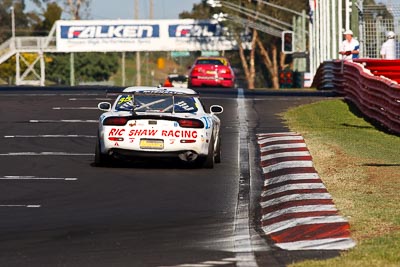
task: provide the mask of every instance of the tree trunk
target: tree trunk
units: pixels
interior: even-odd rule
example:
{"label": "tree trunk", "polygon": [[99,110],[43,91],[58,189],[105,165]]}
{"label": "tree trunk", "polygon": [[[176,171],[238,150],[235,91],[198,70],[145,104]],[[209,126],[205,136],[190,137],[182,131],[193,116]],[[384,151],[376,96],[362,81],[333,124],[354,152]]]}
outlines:
{"label": "tree trunk", "polygon": [[272,87],[274,89],[279,89],[279,72],[278,74],[279,67],[277,61],[277,50],[276,45],[271,45],[272,52],[271,50],[272,57],[272,61],[270,57],[270,56],[259,38],[257,38],[257,45],[260,49],[260,53],[262,57],[264,63],[269,72],[271,77]]}
{"label": "tree trunk", "polygon": [[73,20],[79,20],[80,18],[80,9],[82,2],[82,0],[67,0],[67,3],[71,11],[71,15]]}
{"label": "tree trunk", "polygon": [[247,61],[243,46],[242,45],[240,38],[240,36],[237,37],[237,40],[239,48],[239,53],[241,60],[246,79],[248,85],[248,89],[254,89],[255,87],[255,82],[254,84],[255,76],[255,55],[256,41],[258,34],[258,33],[254,28],[253,30],[253,35],[251,44],[251,48],[249,62]]}
{"label": "tree trunk", "polygon": [[248,77],[248,89],[254,89],[255,87],[255,72],[256,74],[255,65],[255,57],[256,45],[256,41],[258,38],[258,34],[257,30],[253,29],[253,37],[251,45],[250,58],[249,79]]}

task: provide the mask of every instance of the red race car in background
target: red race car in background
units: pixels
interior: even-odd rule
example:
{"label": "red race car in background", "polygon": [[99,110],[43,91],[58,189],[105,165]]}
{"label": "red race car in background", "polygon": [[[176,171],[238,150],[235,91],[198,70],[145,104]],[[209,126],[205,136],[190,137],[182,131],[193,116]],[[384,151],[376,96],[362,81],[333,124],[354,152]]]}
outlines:
{"label": "red race car in background", "polygon": [[229,88],[234,87],[235,81],[235,75],[232,69],[228,60],[224,57],[198,57],[195,61],[191,68],[190,67],[189,76],[188,87],[214,86],[227,87]]}

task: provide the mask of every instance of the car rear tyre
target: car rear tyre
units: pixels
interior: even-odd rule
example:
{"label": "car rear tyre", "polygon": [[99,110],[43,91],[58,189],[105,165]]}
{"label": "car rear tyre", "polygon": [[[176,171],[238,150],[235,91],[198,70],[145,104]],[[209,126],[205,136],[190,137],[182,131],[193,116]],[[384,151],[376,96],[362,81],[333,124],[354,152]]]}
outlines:
{"label": "car rear tyre", "polygon": [[214,146],[214,138],[212,137],[209,144],[208,154],[206,158],[204,160],[203,164],[203,168],[212,169],[214,166],[215,159]]}
{"label": "car rear tyre", "polygon": [[101,153],[100,145],[100,141],[99,139],[96,143],[95,152],[95,158],[94,162],[95,166],[99,166],[98,167],[107,165],[110,161],[110,157],[108,155]]}
{"label": "car rear tyre", "polygon": [[221,137],[219,137],[217,142],[215,154],[215,163],[221,163]]}

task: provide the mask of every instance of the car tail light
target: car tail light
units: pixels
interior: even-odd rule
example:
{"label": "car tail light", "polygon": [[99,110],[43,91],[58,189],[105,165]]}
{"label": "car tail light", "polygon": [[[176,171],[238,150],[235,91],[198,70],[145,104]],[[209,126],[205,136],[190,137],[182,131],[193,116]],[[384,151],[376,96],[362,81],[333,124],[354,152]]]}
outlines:
{"label": "car tail light", "polygon": [[111,141],[122,141],[125,139],[121,137],[109,137],[108,139]]}
{"label": "car tail light", "polygon": [[181,141],[180,139],[180,143],[195,143],[196,141],[197,140],[189,139],[182,139]]}
{"label": "car tail light", "polygon": [[108,117],[103,121],[103,125],[110,125],[121,126],[125,125],[128,121],[128,118],[124,117]]}
{"label": "car tail light", "polygon": [[179,126],[183,128],[203,128],[204,126],[203,122],[199,120],[195,119],[180,119],[179,121],[178,119]]}
{"label": "car tail light", "polygon": [[194,67],[192,73],[202,73],[203,72],[203,68],[201,67],[196,67],[198,66]]}
{"label": "car tail light", "polygon": [[220,71],[220,72],[224,74],[231,74],[231,72],[229,68],[225,68]]}

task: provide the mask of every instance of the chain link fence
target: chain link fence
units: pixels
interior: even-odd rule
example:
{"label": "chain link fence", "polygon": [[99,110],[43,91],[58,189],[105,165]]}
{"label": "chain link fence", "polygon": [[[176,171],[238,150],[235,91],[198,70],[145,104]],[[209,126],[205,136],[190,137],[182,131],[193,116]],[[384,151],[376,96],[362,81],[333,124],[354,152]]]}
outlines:
{"label": "chain link fence", "polygon": [[[380,50],[383,43],[387,40],[386,36],[387,32],[392,31],[396,34],[396,40],[399,45],[399,39],[400,31],[400,5],[393,5],[389,3],[386,5],[368,5],[364,6],[364,18],[365,16],[364,25],[364,46],[363,57],[368,58],[380,58]],[[398,45],[396,46],[397,54],[398,59],[400,56],[400,46]]]}

